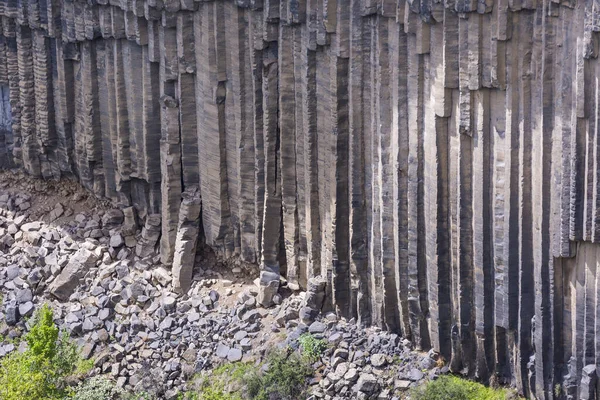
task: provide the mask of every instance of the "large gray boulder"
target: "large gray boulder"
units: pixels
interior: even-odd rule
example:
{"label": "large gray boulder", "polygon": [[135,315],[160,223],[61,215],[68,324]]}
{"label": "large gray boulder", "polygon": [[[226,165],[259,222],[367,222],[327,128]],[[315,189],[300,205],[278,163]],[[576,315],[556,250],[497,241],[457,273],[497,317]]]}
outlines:
{"label": "large gray boulder", "polygon": [[50,284],[49,289],[50,293],[58,299],[62,301],[67,301],[89,269],[95,265],[97,258],[94,253],[86,249],[79,249],[71,258],[68,263],[55,280]]}

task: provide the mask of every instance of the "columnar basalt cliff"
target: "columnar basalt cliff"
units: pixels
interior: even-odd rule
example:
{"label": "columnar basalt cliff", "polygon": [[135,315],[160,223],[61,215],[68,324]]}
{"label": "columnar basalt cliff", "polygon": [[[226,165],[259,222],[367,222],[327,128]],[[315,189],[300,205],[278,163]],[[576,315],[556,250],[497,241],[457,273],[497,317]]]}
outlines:
{"label": "columnar basalt cliff", "polygon": [[305,287],[310,277],[325,277],[327,310],[402,333],[418,347],[438,349],[453,369],[486,380],[494,376],[540,398],[554,398],[556,383],[570,397],[592,398],[600,359],[600,246],[600,72],[599,53],[600,5],[597,1],[467,0],[236,0],[208,1],[180,0],[1,0],[0,5],[0,167],[19,166],[31,174],[52,180],[71,175],[96,194],[137,210],[140,223],[161,221],[160,251],[163,263],[174,266],[180,290],[185,290],[195,249],[202,242],[223,256],[261,265],[262,302],[268,306],[283,274],[290,284]]}

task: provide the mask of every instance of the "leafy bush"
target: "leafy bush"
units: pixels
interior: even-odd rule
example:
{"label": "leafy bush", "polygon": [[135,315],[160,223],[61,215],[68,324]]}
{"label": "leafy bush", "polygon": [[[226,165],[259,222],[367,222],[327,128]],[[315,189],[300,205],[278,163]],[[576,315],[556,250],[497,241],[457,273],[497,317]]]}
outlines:
{"label": "leafy bush", "polygon": [[239,362],[237,363],[225,364],[213,370],[210,376],[204,378],[201,382],[198,392],[188,392],[184,398],[186,400],[242,400],[241,393],[244,388],[245,376],[257,373],[257,367],[250,363],[243,363]]}
{"label": "leafy bush", "polygon": [[30,353],[34,356],[49,360],[55,357],[57,350],[57,342],[59,334],[59,330],[53,322],[53,311],[45,304],[38,312],[35,317],[35,322],[28,333],[26,334],[25,339],[28,345]]}
{"label": "leafy bush", "polygon": [[324,340],[320,339],[316,339],[313,335],[309,333],[305,333],[299,337],[298,341],[303,355],[309,358],[310,361],[314,361],[318,360],[323,353],[327,348],[327,344]]}
{"label": "leafy bush", "polygon": [[47,400],[62,399],[70,395],[71,391],[64,379],[71,375],[88,372],[90,364],[82,362],[76,345],[70,340],[66,334],[59,335],[59,330],[54,323],[52,310],[45,304],[34,316],[33,324],[29,332],[25,335],[24,339],[27,344],[27,349],[21,353],[16,351],[0,360],[0,399],[5,400]]}
{"label": "leafy bush", "polygon": [[247,363],[226,364],[214,370],[211,376],[202,381],[199,392],[195,396],[189,395],[185,399],[202,400],[268,400],[272,399],[285,400],[293,400],[301,398],[306,394],[307,386],[307,378],[312,375],[312,369],[305,357],[301,357],[297,352],[283,351],[274,351],[268,355],[266,362],[262,367]]}
{"label": "leafy bush", "polygon": [[249,394],[251,399],[262,400],[268,400],[274,398],[285,400],[292,400],[301,398],[302,395],[306,394],[307,384],[307,379],[312,373],[312,369],[310,365],[295,352],[280,351],[271,353],[268,358],[267,370],[263,375],[256,374],[248,376],[249,379],[246,384],[248,388]]}
{"label": "leafy bush", "polygon": [[454,376],[442,376],[436,380],[428,382],[414,389],[411,393],[411,399],[416,400],[503,400],[507,398],[508,391],[504,389],[496,389],[484,386],[484,385]]}

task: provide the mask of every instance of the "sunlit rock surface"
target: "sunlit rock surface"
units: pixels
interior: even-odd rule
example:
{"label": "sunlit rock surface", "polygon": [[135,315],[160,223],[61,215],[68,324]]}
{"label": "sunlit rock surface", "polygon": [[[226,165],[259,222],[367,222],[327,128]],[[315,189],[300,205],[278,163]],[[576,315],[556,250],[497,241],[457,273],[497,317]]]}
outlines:
{"label": "sunlit rock surface", "polygon": [[[74,174],[86,188],[129,209],[130,219],[153,231],[146,242],[158,244],[164,264],[186,262],[183,252],[205,242],[223,257],[236,257],[261,266],[261,302],[269,305],[283,275],[291,285],[305,287],[309,278],[321,275],[326,281],[325,309],[401,333],[422,349],[438,349],[453,369],[485,380],[494,375],[539,398],[552,397],[558,382],[571,397],[588,396],[600,359],[599,281],[600,201],[599,159],[600,65],[597,60],[600,11],[597,2],[513,0],[464,1],[344,0],[131,1],[5,0],[0,2],[0,166],[19,166],[32,175],[53,179]],[[200,221],[194,201],[181,213],[182,194],[196,190],[201,202]]]}

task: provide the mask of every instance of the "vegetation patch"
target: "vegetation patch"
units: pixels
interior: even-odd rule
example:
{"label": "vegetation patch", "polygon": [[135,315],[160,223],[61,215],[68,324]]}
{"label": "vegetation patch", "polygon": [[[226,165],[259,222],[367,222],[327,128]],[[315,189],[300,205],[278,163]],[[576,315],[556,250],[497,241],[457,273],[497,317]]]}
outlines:
{"label": "vegetation patch", "polygon": [[314,362],[318,360],[327,348],[327,343],[322,339],[316,339],[313,335],[309,333],[305,333],[299,337],[298,341],[302,354],[307,357],[310,361]]}
{"label": "vegetation patch", "polygon": [[72,400],[119,400],[123,398],[125,394],[121,389],[116,387],[112,381],[101,376],[97,376],[80,383]]}
{"label": "vegetation patch", "polygon": [[493,388],[485,386],[479,383],[455,376],[448,375],[440,377],[436,380],[428,382],[416,388],[411,391],[411,399],[416,400],[498,400],[513,399],[517,397],[513,391],[503,388]]}
{"label": "vegetation patch", "polygon": [[0,398],[4,400],[45,400],[62,399],[70,395],[71,390],[66,383],[66,377],[86,374],[93,367],[90,363],[81,359],[77,345],[70,340],[66,334],[60,334],[58,327],[54,324],[52,310],[45,304],[34,316],[32,328],[23,338],[28,348],[23,352],[15,351],[0,360]]}
{"label": "vegetation patch", "polygon": [[202,379],[197,392],[187,394],[185,398],[192,400],[268,400],[272,399],[293,400],[303,398],[307,395],[308,384],[307,380],[312,374],[312,369],[308,360],[296,352],[288,349],[270,352],[264,364],[258,365],[247,363],[236,363],[224,365],[214,370],[211,375]]}

